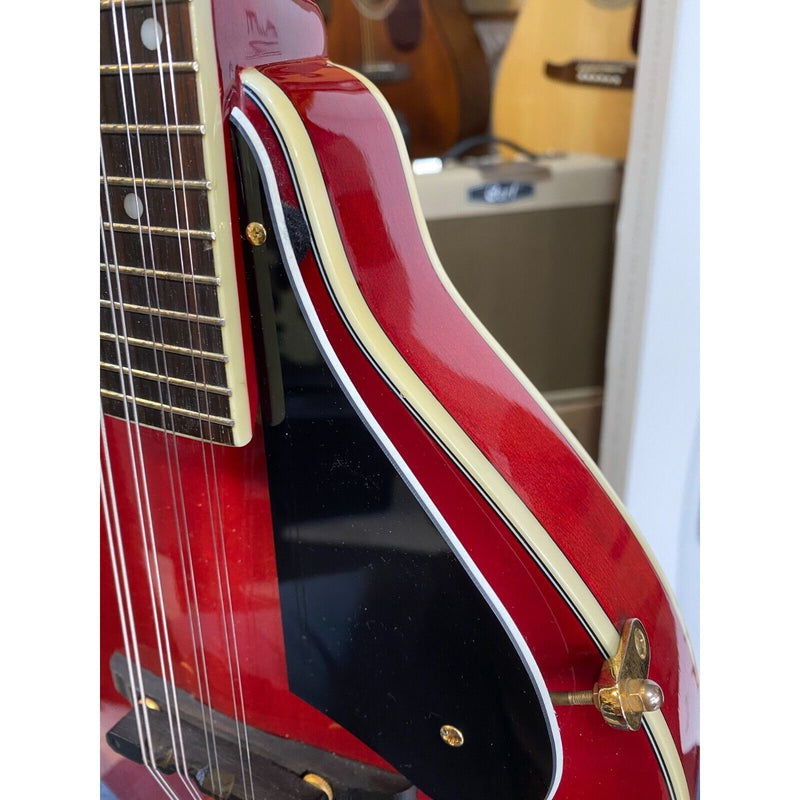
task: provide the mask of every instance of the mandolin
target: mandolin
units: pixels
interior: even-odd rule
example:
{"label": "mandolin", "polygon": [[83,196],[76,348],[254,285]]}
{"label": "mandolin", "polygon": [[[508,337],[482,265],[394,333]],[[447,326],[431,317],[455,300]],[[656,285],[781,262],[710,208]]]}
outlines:
{"label": "mandolin", "polygon": [[696,798],[698,773],[698,686],[690,645],[669,588],[624,507],[575,439],[460,299],[440,267],[424,223],[397,121],[373,83],[327,60],[321,12],[308,0],[101,0],[101,150],[100,154],[101,778],[118,800],[153,798],[444,800],[583,798]]}
{"label": "mandolin", "polygon": [[509,139],[535,152],[560,151],[591,153],[624,160],[628,141],[636,58],[635,54],[640,4],[635,0],[527,0],[520,12],[498,72],[492,106],[492,126],[496,135]]}
{"label": "mandolin", "polygon": [[398,117],[413,158],[438,156],[462,139],[485,133],[489,123],[490,101],[490,82],[488,65],[471,21],[460,0],[330,0],[327,14],[328,54],[332,61],[355,68],[379,88]]}

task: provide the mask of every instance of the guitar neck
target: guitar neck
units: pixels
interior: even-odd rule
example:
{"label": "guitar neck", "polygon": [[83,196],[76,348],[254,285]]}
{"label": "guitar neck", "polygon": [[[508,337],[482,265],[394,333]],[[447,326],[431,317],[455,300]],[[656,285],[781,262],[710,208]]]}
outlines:
{"label": "guitar neck", "polygon": [[224,444],[242,444],[252,433],[245,387],[243,347],[237,294],[228,287],[235,286],[231,225],[213,42],[204,42],[204,17],[210,14],[207,4],[176,0],[154,6],[151,2],[107,0],[101,4],[101,143],[100,198],[102,219],[100,265],[101,353],[101,388],[103,408],[110,415]]}

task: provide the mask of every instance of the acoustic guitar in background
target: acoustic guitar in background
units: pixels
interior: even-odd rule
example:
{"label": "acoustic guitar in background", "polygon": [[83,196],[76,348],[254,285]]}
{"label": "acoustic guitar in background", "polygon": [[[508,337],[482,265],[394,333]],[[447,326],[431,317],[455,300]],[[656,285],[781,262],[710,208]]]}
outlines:
{"label": "acoustic guitar in background", "polygon": [[634,0],[527,0],[521,11],[498,72],[492,111],[493,132],[499,137],[509,139],[532,151],[563,151],[593,153],[607,157],[625,159],[628,143],[634,78],[640,4]]}
{"label": "acoustic guitar in background", "polygon": [[490,78],[485,56],[469,16],[459,0],[330,0],[319,3],[327,21],[329,58],[334,62],[354,68],[377,85],[398,117],[412,158],[440,155],[459,140],[487,132],[490,111]]}

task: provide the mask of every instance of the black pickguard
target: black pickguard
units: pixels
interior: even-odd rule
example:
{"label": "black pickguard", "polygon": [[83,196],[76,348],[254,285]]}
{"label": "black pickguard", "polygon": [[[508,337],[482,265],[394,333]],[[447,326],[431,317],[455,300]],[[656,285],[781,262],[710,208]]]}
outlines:
{"label": "black pickguard", "polygon": [[[262,386],[281,384],[285,414],[264,425],[285,644],[291,691],[355,734],[434,800],[544,800],[553,779],[554,754],[545,716],[530,676],[496,615],[360,417],[332,373],[301,312],[276,243],[257,166],[245,142],[237,132],[237,159],[245,220],[260,219],[269,229],[268,244],[256,249],[246,244],[250,295],[259,348],[278,351],[280,375],[263,375]],[[296,208],[288,225],[304,227],[293,235],[295,251],[300,257],[313,243]],[[450,747],[440,737],[440,727],[452,724],[465,734],[463,747]],[[268,401],[261,412],[265,420],[271,419]]]}

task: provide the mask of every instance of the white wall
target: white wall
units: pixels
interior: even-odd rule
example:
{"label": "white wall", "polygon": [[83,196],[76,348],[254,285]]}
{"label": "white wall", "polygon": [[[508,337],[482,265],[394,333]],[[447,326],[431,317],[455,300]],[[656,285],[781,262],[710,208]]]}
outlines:
{"label": "white wall", "polygon": [[607,365],[607,389],[600,463],[650,543],[677,596],[695,647],[699,651],[699,88],[699,0],[652,0],[645,2],[631,139],[620,214]]}

